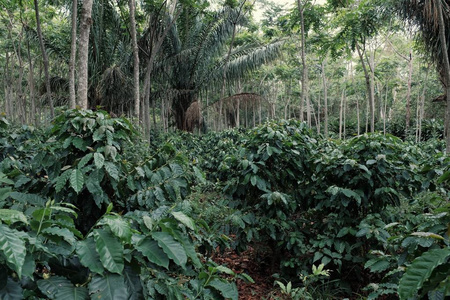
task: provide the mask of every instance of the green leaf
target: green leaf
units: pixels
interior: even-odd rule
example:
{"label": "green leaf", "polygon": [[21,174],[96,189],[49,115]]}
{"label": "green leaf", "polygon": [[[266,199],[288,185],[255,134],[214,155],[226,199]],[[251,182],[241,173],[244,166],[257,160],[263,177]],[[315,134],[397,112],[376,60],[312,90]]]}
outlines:
{"label": "green leaf", "polygon": [[0,299],[5,300],[18,300],[23,299],[23,291],[21,286],[19,282],[14,281],[12,278],[8,278],[7,281],[6,286],[1,289],[0,290]]}
{"label": "green leaf", "polygon": [[117,181],[119,181],[119,171],[117,167],[114,163],[110,162],[105,162],[104,166],[106,171],[111,177]]}
{"label": "green leaf", "polygon": [[70,182],[71,186],[77,194],[80,192],[83,187],[84,183],[84,177],[82,173],[79,169],[73,169],[70,176]]}
{"label": "green leaf", "polygon": [[178,265],[184,269],[187,261],[187,256],[185,251],[182,245],[178,242],[170,235],[166,232],[153,232],[152,236],[158,243],[158,244],[169,257],[171,259]]}
{"label": "green leaf", "polygon": [[72,143],[74,146],[80,150],[85,151],[87,148],[83,139],[77,136],[73,138]]}
{"label": "green leaf", "polygon": [[100,256],[95,249],[95,242],[92,238],[88,238],[87,240],[81,241],[77,244],[76,251],[80,259],[81,264],[86,267],[90,269],[91,272],[102,274],[104,273],[104,269],[101,261],[100,260]]}
{"label": "green leaf", "polygon": [[206,183],[206,177],[204,173],[199,170],[196,166],[193,166],[194,173],[199,183],[204,184]]}
{"label": "green leaf", "polygon": [[218,279],[212,279],[208,284],[208,286],[210,286],[219,291],[222,296],[227,299],[238,300],[238,291],[236,285],[233,283]]}
{"label": "green leaf", "polygon": [[179,221],[187,227],[194,231],[196,230],[196,226],[194,221],[193,220],[193,219],[181,212],[172,211],[171,214]]}
{"label": "green leaf", "polygon": [[38,286],[40,291],[44,294],[51,299],[56,299],[56,296],[60,289],[70,288],[74,288],[72,284],[67,278],[59,276],[52,276],[51,278],[38,280],[37,283]]}
{"label": "green leaf", "polygon": [[58,236],[62,238],[67,241],[70,245],[74,245],[76,242],[75,236],[74,235],[69,229],[65,228],[51,227],[47,227],[49,228],[44,228],[41,232],[44,234],[49,235]]}
{"label": "green leaf", "polygon": [[367,160],[366,165],[372,165],[378,162],[376,161],[378,160],[371,159],[369,160]]}
{"label": "green leaf", "polygon": [[10,192],[10,197],[22,203],[22,204],[38,206],[39,207],[45,206],[45,204],[47,201],[43,198],[37,195],[17,192],[12,192],[11,194]]}
{"label": "green leaf", "polygon": [[4,258],[11,264],[13,265],[16,272],[20,279],[22,272],[22,267],[25,261],[26,249],[24,241],[20,239],[18,231],[11,229],[7,226],[3,224],[0,224],[0,250],[3,254]]}
{"label": "green leaf", "polygon": [[414,297],[419,291],[422,287],[425,281],[429,279],[432,273],[436,267],[446,262],[450,254],[450,248],[446,248],[442,249],[433,249],[428,251],[417,257],[407,269],[405,273],[400,280],[398,292],[401,299],[408,299]]}
{"label": "green leaf", "polygon": [[102,153],[97,152],[95,153],[94,154],[94,163],[97,169],[101,169],[104,165],[105,159]]}
{"label": "green leaf", "polygon": [[64,171],[57,179],[55,187],[55,191],[58,193],[63,189],[65,185],[71,174],[72,170],[71,169],[67,169],[69,170]]}
{"label": "green leaf", "polygon": [[94,232],[94,239],[96,243],[96,249],[100,256],[100,260],[105,268],[112,273],[116,273],[121,274],[123,270],[124,266],[123,255],[123,245],[112,235],[110,231],[105,230],[101,229],[96,229]]}
{"label": "green leaf", "polygon": [[216,270],[222,273],[223,273],[234,276],[235,275],[236,275],[234,271],[227,267],[219,265],[220,266],[215,267]]}
{"label": "green leaf", "polygon": [[83,300],[90,299],[89,296],[88,290],[87,288],[82,286],[76,287],[72,285],[70,287],[68,286],[63,287],[59,288],[57,293],[56,294],[55,300]]}
{"label": "green leaf", "polygon": [[384,257],[376,257],[378,258],[371,259],[365,263],[365,268],[369,268],[371,272],[380,272],[384,271],[389,268],[390,264]]}
{"label": "green leaf", "polygon": [[125,221],[122,217],[115,215],[108,215],[104,217],[101,220],[98,225],[102,225],[104,224],[108,225],[113,233],[122,240],[128,243],[131,241],[131,228],[128,222]]}
{"label": "green leaf", "polygon": [[28,221],[25,215],[20,211],[9,209],[0,209],[0,220],[8,224],[11,224],[15,222],[21,222],[25,224],[28,224]]}
{"label": "green leaf", "polygon": [[89,292],[91,296],[91,299],[112,300],[128,300],[129,296],[130,296],[125,283],[123,276],[115,274],[107,274],[103,277],[98,275],[94,276],[89,284]]}
{"label": "green leaf", "polygon": [[141,252],[144,256],[148,258],[150,262],[168,269],[169,263],[169,259],[167,255],[158,245],[157,241],[153,240],[148,237],[147,237],[143,239],[135,246],[137,250]]}
{"label": "green leaf", "polygon": [[12,190],[11,187],[2,187],[4,188],[0,188],[0,201],[2,201],[6,199],[8,197],[9,197]]}
{"label": "green leaf", "polygon": [[78,169],[81,169],[90,161],[93,156],[93,154],[91,153],[89,153],[83,157],[79,162],[77,166]]}

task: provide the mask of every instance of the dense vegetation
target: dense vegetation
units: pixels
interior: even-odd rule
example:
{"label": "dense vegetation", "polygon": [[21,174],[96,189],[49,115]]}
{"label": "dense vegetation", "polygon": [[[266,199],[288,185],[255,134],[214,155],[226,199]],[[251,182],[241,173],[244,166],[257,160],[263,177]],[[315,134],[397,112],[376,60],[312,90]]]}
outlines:
{"label": "dense vegetation", "polygon": [[372,300],[382,295],[407,299],[415,296],[439,299],[450,294],[448,225],[450,221],[449,190],[450,160],[442,154],[443,142],[433,138],[421,144],[405,142],[392,135],[366,134],[345,141],[325,139],[308,129],[306,124],[294,120],[269,122],[250,130],[232,130],[202,135],[177,133],[155,136],[151,145],[147,144],[129,121],[123,118],[112,118],[103,111],[70,110],[59,114],[48,128],[39,129],[29,126],[13,126],[5,119],[1,119],[0,260],[0,299],[85,299],[92,297],[107,299],[202,299],[239,298],[235,279],[253,280],[245,273],[238,274],[226,266],[218,265],[210,258],[213,253],[229,247],[239,252],[251,246],[259,248],[261,264],[269,272],[277,273],[279,291],[294,299],[327,299],[343,297],[367,297]]}
{"label": "dense vegetation", "polygon": [[[443,299],[450,296],[450,31],[450,0],[296,0],[290,6],[265,0],[71,0],[0,0],[0,221],[0,299],[239,299],[245,285],[260,299]],[[232,258],[258,266],[258,270],[232,265]]]}

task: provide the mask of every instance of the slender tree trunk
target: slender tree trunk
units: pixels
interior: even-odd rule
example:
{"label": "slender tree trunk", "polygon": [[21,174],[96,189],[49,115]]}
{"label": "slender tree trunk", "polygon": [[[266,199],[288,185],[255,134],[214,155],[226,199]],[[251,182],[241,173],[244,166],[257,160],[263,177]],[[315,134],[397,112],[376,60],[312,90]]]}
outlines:
{"label": "slender tree trunk", "polygon": [[327,81],[325,71],[326,59],[324,59],[322,63],[322,77],[324,93],[324,132],[325,138],[328,138],[328,94]]}
{"label": "slender tree trunk", "polygon": [[412,79],[413,65],[413,61],[412,50],[410,50],[408,62],[408,81],[407,85],[406,106],[406,112],[405,137],[407,137],[409,133],[410,122],[411,114],[411,91]]}
{"label": "slender tree trunk", "polygon": [[356,102],[357,110],[356,115],[357,113],[357,134],[359,137],[360,133],[360,109],[359,102],[358,98],[356,98]]}
{"label": "slender tree trunk", "polygon": [[445,74],[446,86],[446,102],[447,102],[445,123],[446,141],[446,154],[450,157],[450,65],[448,53],[447,44],[445,33],[445,26],[443,14],[443,10],[441,0],[435,1],[437,7],[438,15],[438,19],[440,39],[442,51]]}
{"label": "slender tree trunk", "polygon": [[79,104],[82,109],[88,109],[88,81],[89,77],[88,70],[88,61],[89,39],[90,29],[92,22],[91,13],[92,15],[92,8],[93,0],[84,0],[81,13],[80,27],[79,44],[79,51],[78,55],[79,63],[79,67],[78,98]]}
{"label": "slender tree trunk", "polygon": [[49,70],[49,63],[47,53],[46,53],[42,34],[41,27],[39,12],[39,9],[38,0],[34,0],[35,13],[36,19],[36,24],[39,41],[40,46],[43,58],[44,69],[45,77],[46,92],[47,98],[49,102],[50,108],[50,112],[52,119],[54,116],[54,109],[52,96],[51,92],[51,88]]}
{"label": "slender tree trunk", "polygon": [[343,118],[343,114],[344,96],[344,91],[343,89],[341,96],[340,106],[339,115],[339,139],[343,138],[342,137],[342,130]]}
{"label": "slender tree trunk", "polygon": [[[307,92],[308,94],[308,68],[306,58],[306,46],[305,37],[304,14],[304,6],[301,0],[297,0],[300,17],[301,29],[301,49],[302,73],[301,86],[302,90],[300,108],[300,120],[302,121],[304,120],[303,113],[303,104],[308,97]],[[307,108],[307,119],[309,125],[311,117],[309,108]]]}
{"label": "slender tree trunk", "polygon": [[140,102],[140,95],[139,72],[139,51],[137,43],[137,33],[136,29],[135,10],[136,5],[134,0],[129,0],[130,20],[130,27],[132,41],[133,53],[133,80],[134,88],[133,86],[134,102],[134,115],[139,124]]}
{"label": "slender tree trunk", "polygon": [[33,62],[31,58],[31,55],[29,42],[27,39],[27,51],[29,67],[29,73],[28,82],[30,94],[30,103],[31,107],[30,116],[30,120],[32,120],[32,125],[33,123],[36,127],[38,124],[38,117],[36,109],[36,97],[34,79],[34,73]]}
{"label": "slender tree trunk", "polygon": [[[374,102],[373,85],[369,72],[368,72],[364,57],[362,52],[361,51],[359,44],[356,44],[356,47],[365,76],[366,86],[367,91],[368,95],[368,101],[370,113],[370,131],[373,132],[375,131],[375,120]],[[366,131],[367,133],[367,128]]]}
{"label": "slender tree trunk", "polygon": [[72,25],[71,32],[71,48],[69,64],[69,93],[70,99],[69,104],[71,109],[75,109],[76,105],[75,77],[76,52],[77,30],[77,12],[78,2],[77,0],[73,0],[72,7],[72,16],[71,23],[72,21],[71,27]]}

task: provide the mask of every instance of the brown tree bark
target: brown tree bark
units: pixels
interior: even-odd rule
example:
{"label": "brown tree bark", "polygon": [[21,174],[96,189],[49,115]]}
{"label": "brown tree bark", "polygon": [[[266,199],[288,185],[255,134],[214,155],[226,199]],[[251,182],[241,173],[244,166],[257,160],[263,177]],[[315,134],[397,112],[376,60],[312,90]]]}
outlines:
{"label": "brown tree bark", "polygon": [[442,49],[444,69],[445,73],[446,87],[446,100],[447,104],[446,111],[445,123],[446,139],[446,154],[450,156],[450,65],[448,53],[447,43],[445,33],[445,26],[443,14],[443,9],[442,5],[441,0],[435,0],[436,7],[438,14],[438,19],[440,40]]}
{"label": "brown tree bark", "polygon": [[134,116],[139,123],[140,109],[140,95],[139,72],[139,51],[137,41],[136,21],[135,18],[135,9],[136,5],[135,0],[129,0],[130,20],[130,31],[132,39],[133,57],[133,78],[134,112]]}
{"label": "brown tree bark", "polygon": [[69,96],[70,98],[69,103],[69,107],[74,110],[76,106],[76,101],[75,78],[76,50],[77,42],[76,44],[77,36],[77,12],[78,2],[77,0],[73,0],[72,6],[71,31],[71,48],[69,64]]}
{"label": "brown tree bark", "polygon": [[84,0],[82,7],[80,24],[79,45],[78,49],[79,71],[79,79],[77,93],[79,105],[82,109],[88,109],[88,80],[89,78],[88,69],[89,37],[92,20],[91,16],[92,10],[93,0]]}
{"label": "brown tree bark", "polygon": [[50,80],[49,69],[49,63],[47,53],[46,53],[43,39],[40,20],[39,9],[38,0],[34,0],[35,13],[36,19],[36,24],[39,41],[40,46],[42,54],[44,67],[45,81],[47,99],[48,99],[50,107],[50,112],[52,119],[54,116],[54,111],[53,100],[51,90]]}

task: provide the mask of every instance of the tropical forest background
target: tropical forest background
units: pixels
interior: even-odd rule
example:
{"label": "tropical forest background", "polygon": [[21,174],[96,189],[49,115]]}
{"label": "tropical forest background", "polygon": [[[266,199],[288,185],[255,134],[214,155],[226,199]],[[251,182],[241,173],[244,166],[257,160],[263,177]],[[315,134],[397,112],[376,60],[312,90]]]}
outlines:
{"label": "tropical forest background", "polygon": [[0,285],[0,299],[443,299],[450,296],[450,101],[450,0],[303,0],[281,1],[259,0],[0,0]]}

